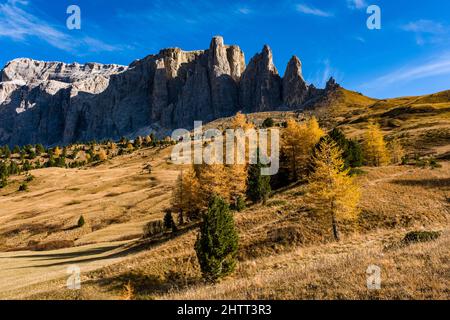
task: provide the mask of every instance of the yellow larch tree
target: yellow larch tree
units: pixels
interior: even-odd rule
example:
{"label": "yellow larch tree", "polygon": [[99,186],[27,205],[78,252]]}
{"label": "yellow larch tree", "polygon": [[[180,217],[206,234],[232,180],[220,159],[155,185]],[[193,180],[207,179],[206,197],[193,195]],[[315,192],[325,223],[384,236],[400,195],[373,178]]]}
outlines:
{"label": "yellow larch tree", "polygon": [[369,123],[364,135],[363,149],[364,153],[365,162],[369,165],[374,166],[381,166],[388,165],[390,159],[388,151],[384,137],[379,125],[372,123]]}
{"label": "yellow larch tree", "polygon": [[252,129],[254,127],[253,123],[250,123],[245,115],[240,112],[238,112],[232,120],[231,124],[231,128],[236,130],[237,129],[242,129],[245,131]]}
{"label": "yellow larch tree", "polygon": [[147,136],[146,136],[144,140],[145,140],[145,144],[148,146],[153,142],[151,136],[149,135]]}
{"label": "yellow larch tree", "polygon": [[391,156],[391,161],[393,164],[397,164],[401,163],[405,155],[406,154],[404,149],[398,138],[393,138],[395,139],[391,140],[388,146]]}
{"label": "yellow larch tree", "polygon": [[53,153],[55,158],[59,158],[62,154],[62,151],[60,147],[58,145],[56,148],[55,146]]}
{"label": "yellow larch tree", "polygon": [[200,189],[200,185],[195,171],[192,167],[182,171],[179,176],[172,194],[172,204],[173,208],[179,215],[179,221],[183,224],[185,216],[186,217],[192,220],[192,219],[196,218],[198,213],[201,208]]}
{"label": "yellow larch tree", "polygon": [[333,140],[329,139],[324,139],[320,144],[316,153],[312,158],[313,171],[309,177],[307,191],[307,199],[314,210],[320,215],[332,222],[331,223],[334,237],[336,241],[340,241],[339,222],[343,219],[355,219],[358,215],[358,205],[361,194],[359,188],[354,182],[352,177],[348,175],[349,169],[345,170],[344,161],[342,157],[342,152]]}
{"label": "yellow larch tree", "polygon": [[219,196],[226,201],[230,203],[230,192],[228,174],[226,168],[223,164],[203,164],[196,167],[198,177],[200,185],[200,200],[202,208],[207,208],[210,200],[214,195]]}
{"label": "yellow larch tree", "polygon": [[311,119],[301,124],[293,119],[288,119],[286,129],[283,135],[283,151],[288,160],[289,171],[294,180],[298,180],[303,173],[304,173],[313,149],[325,134],[323,130],[320,127],[316,118],[312,117]]}
{"label": "yellow larch tree", "polygon": [[105,161],[109,158],[108,157],[104,149],[102,148],[98,151],[97,155],[99,160],[101,161]]}
{"label": "yellow larch tree", "polygon": [[227,167],[227,175],[230,203],[237,207],[239,199],[244,200],[247,189],[248,170],[247,165],[238,164],[234,164]]}

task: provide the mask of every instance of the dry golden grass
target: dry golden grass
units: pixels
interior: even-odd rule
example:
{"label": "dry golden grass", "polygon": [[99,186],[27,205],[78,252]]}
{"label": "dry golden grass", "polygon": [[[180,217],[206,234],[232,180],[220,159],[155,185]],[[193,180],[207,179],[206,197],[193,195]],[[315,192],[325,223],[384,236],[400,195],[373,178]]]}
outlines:
{"label": "dry golden grass", "polygon": [[[139,237],[143,226],[146,222],[162,217],[162,209],[169,204],[171,186],[179,173],[175,166],[169,169],[165,167],[165,159],[170,156],[169,150],[147,149],[127,156],[119,157],[97,167],[84,169],[65,169],[53,168],[36,170],[32,172],[35,178],[28,186],[28,192],[17,192],[17,185],[23,180],[24,176],[15,177],[8,187],[0,191],[0,236],[2,240],[0,248],[5,250],[25,247],[29,241],[45,242],[57,240],[73,240],[78,245],[97,242],[112,241],[132,236]],[[78,220],[82,214],[86,220],[86,226],[82,228],[75,228]],[[151,163],[154,169],[151,175],[142,169],[146,163]]]}
{"label": "dry golden grass", "polygon": [[[303,186],[293,187],[274,196],[266,206],[255,206],[235,215],[240,237],[239,267],[234,275],[215,286],[205,285],[202,281],[193,246],[196,238],[195,228],[184,230],[177,237],[153,243],[143,243],[129,244],[128,252],[120,248],[117,259],[95,271],[82,272],[83,286],[80,292],[72,293],[65,288],[65,277],[27,287],[27,298],[40,299],[122,299],[124,294],[124,286],[132,286],[134,299],[398,299],[448,299],[450,254],[448,248],[450,237],[448,200],[449,195],[449,183],[439,184],[439,193],[434,190],[434,184],[425,187],[414,181],[439,180],[449,177],[450,164],[444,163],[442,168],[433,170],[408,167],[364,168],[368,173],[357,178],[363,187],[362,215],[358,222],[340,224],[344,234],[343,242],[337,243],[332,241],[330,226],[326,229],[326,222],[317,220],[308,210],[303,200]],[[435,242],[400,247],[401,240],[409,230],[442,230],[443,236]],[[383,285],[381,291],[369,291],[366,287],[366,269],[372,263],[382,268]],[[24,296],[23,290],[9,291],[10,297]],[[413,193],[418,195],[414,200]]]}
{"label": "dry golden grass", "polygon": [[[235,276],[217,285],[201,285],[185,290],[178,290],[157,297],[161,299],[239,299],[360,299],[450,299],[450,256],[448,249],[450,242],[449,231],[442,238],[434,242],[408,246],[388,251],[384,249],[380,240],[386,235],[377,233],[370,236],[349,238],[339,244],[323,245],[296,249],[288,253],[250,261],[241,264]],[[366,270],[371,264],[381,267],[381,290],[368,290]]]}

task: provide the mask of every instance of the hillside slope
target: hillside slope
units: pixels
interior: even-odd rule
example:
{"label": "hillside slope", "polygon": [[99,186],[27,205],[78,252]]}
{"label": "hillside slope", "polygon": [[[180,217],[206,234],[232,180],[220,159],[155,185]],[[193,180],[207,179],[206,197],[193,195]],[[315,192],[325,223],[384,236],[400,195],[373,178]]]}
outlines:
{"label": "hillside slope", "polygon": [[[316,102],[318,108],[309,112],[321,115],[321,122],[332,128],[333,121],[352,137],[359,138],[369,120],[380,122],[388,139],[398,135],[411,153],[432,154],[441,158],[441,168],[422,168],[414,166],[391,166],[379,168],[363,168],[357,180],[362,189],[361,214],[357,221],[342,224],[343,238],[339,244],[332,241],[329,222],[317,220],[309,210],[304,198],[304,185],[293,185],[276,192],[265,206],[256,205],[234,215],[240,236],[239,266],[235,274],[216,286],[205,285],[202,281],[193,246],[197,235],[196,225],[188,225],[173,237],[167,235],[151,240],[141,240],[143,225],[147,222],[161,219],[165,208],[170,205],[171,191],[181,168],[170,162],[171,149],[148,148],[115,158],[103,164],[79,169],[43,169],[32,171],[36,179],[29,184],[29,192],[17,193],[18,186],[25,177],[17,175],[7,188],[0,191],[0,298],[59,299],[119,299],[124,297],[124,286],[130,284],[134,289],[134,299],[318,299],[366,298],[377,299],[448,299],[450,255],[448,250],[450,231],[450,163],[445,159],[450,146],[449,131],[449,91],[427,96],[382,100],[374,100],[338,87],[324,99]],[[415,230],[440,231],[440,238],[430,243],[404,245],[402,240],[406,233]],[[382,267],[383,282],[381,291],[368,291],[366,285],[366,269],[371,263]],[[82,268],[82,291],[73,292],[66,289],[66,268],[75,264]],[[29,251],[30,241],[45,243],[57,240],[73,241],[76,246],[43,252]],[[309,114],[292,112],[271,112],[248,115],[257,125],[270,116],[280,123],[290,117],[303,118]],[[227,128],[230,119],[220,119],[206,126]],[[81,214],[88,223],[82,229],[74,228]],[[152,171],[145,170],[150,163]]]}

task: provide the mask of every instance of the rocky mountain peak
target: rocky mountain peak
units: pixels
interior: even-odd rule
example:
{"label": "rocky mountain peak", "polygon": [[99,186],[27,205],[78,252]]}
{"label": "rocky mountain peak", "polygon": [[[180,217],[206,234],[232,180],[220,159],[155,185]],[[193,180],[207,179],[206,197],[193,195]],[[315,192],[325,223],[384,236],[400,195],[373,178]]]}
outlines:
{"label": "rocky mountain peak", "polygon": [[[179,48],[169,48],[131,63],[129,67],[91,63],[86,64],[37,61],[25,58],[10,61],[1,72],[0,93],[0,144],[19,145],[41,143],[45,145],[64,144],[95,139],[117,139],[123,136],[133,137],[139,134],[147,134],[153,131],[160,135],[166,135],[176,128],[191,129],[195,120],[207,122],[220,117],[230,116],[241,110],[248,112],[301,109],[308,100],[322,95],[325,91],[307,85],[303,79],[301,62],[295,55],[289,62],[282,80],[274,63],[272,50],[267,44],[246,65],[244,54],[238,45],[226,45],[222,36],[216,36],[211,41],[209,48],[205,50],[185,51]],[[333,79],[329,79],[328,89],[338,86]]]}
{"label": "rocky mountain peak", "polygon": [[290,60],[287,66],[283,79],[283,100],[284,104],[290,108],[299,108],[305,101],[307,97],[308,93],[308,87],[302,76],[302,65],[300,60],[294,55]]}
{"label": "rocky mountain peak", "polygon": [[74,63],[68,64],[60,62],[47,62],[35,60],[27,58],[21,58],[10,61],[2,70],[1,77],[2,82],[11,81],[24,81],[27,83],[39,81],[46,81],[53,80],[68,83],[72,83],[77,81],[84,80],[97,75],[108,77],[114,74],[125,71],[127,68],[124,66],[109,64],[111,65],[106,65],[95,63],[90,63],[82,64]]}
{"label": "rocky mountain peak", "polygon": [[327,81],[325,90],[328,91],[336,89],[340,87],[340,86],[333,77],[329,77],[331,78]]}

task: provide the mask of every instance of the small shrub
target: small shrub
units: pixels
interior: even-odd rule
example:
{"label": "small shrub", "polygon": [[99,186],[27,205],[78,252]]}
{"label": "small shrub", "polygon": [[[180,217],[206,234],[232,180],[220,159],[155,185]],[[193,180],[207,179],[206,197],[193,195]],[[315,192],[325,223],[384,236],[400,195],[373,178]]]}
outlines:
{"label": "small shrub", "polygon": [[262,125],[263,128],[269,128],[274,127],[275,123],[273,119],[269,117],[270,118],[265,119]]}
{"label": "small shrub", "polygon": [[32,182],[34,180],[34,176],[32,175],[28,175],[25,180],[27,182]]}
{"label": "small shrub", "polygon": [[85,224],[85,220],[83,216],[80,216],[80,217],[77,223],[78,228],[82,228]]}
{"label": "small shrub", "polygon": [[426,242],[435,240],[441,236],[440,232],[428,231],[412,231],[414,232],[410,232],[403,238],[403,243],[407,244],[414,243]]}
{"label": "small shrub", "polygon": [[24,192],[28,190],[28,187],[26,183],[22,183],[19,187],[19,191],[18,189],[19,192]]}
{"label": "small shrub", "polygon": [[0,189],[5,188],[7,186],[8,182],[6,177],[1,177],[0,180]]}
{"label": "small shrub", "polygon": [[442,166],[442,165],[438,163],[436,159],[432,158],[429,160],[429,164],[430,168],[434,169],[439,168],[443,167]]}

